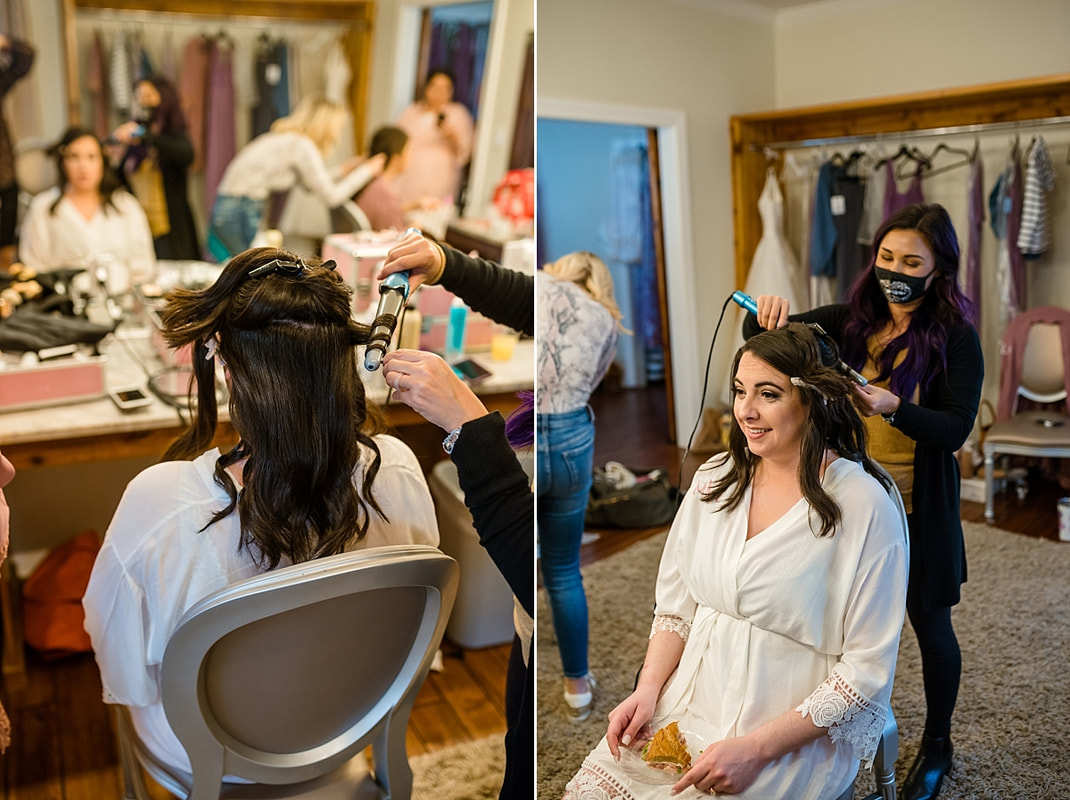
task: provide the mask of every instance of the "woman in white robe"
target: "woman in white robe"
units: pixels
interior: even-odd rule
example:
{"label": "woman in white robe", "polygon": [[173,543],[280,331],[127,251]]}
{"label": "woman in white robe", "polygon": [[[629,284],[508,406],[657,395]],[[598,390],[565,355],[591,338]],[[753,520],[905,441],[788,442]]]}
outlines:
{"label": "woman in white robe", "polygon": [[865,427],[851,403],[852,385],[833,368],[822,366],[813,334],[807,326],[794,324],[754,336],[738,353],[732,369],[735,419],[729,453],[713,457],[697,473],[670,530],[660,565],[650,643],[635,692],[610,713],[608,731],[565,790],[567,799],[636,800],[669,796],[669,786],[635,755],[644,739],[674,719],[691,736],[692,766],[672,787],[685,797],[717,792],[757,799],[835,800],[851,785],[861,762],[872,760],[887,714],[903,617],[908,560],[903,507],[893,484],[865,454]]}

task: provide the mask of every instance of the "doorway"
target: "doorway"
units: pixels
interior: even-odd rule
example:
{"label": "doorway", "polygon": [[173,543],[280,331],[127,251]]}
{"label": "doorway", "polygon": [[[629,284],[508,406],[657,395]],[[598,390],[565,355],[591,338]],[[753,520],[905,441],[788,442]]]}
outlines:
{"label": "doorway", "polygon": [[537,124],[539,151],[538,191],[539,195],[538,231],[539,263],[547,263],[576,250],[588,250],[603,258],[613,276],[616,299],[624,316],[622,322],[633,334],[619,338],[614,374],[602,383],[605,389],[599,403],[613,403],[613,393],[620,391],[619,401],[634,404],[634,393],[652,391],[663,397],[659,413],[645,421],[668,442],[676,439],[667,312],[657,131],[642,126],[539,117]]}

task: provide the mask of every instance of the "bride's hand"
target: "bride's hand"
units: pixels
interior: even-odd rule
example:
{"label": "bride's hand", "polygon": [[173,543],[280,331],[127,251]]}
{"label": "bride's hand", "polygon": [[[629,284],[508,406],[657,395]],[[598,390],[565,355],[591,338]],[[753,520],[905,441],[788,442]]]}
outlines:
{"label": "bride's hand", "polygon": [[643,727],[652,717],[658,694],[638,689],[611,711],[609,715],[609,724],[606,735],[607,743],[611,753],[618,761],[620,757],[619,745],[628,746]]}

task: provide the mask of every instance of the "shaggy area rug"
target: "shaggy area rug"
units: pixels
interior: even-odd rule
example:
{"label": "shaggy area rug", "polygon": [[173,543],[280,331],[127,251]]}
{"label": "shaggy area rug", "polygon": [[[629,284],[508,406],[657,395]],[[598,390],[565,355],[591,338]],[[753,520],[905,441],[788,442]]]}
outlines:
{"label": "shaggy area rug", "polygon": [[449,747],[426,754],[412,757],[410,763],[413,773],[413,800],[496,800],[500,792],[505,766],[503,735],[493,735],[483,739]]}
{"label": "shaggy area rug", "polygon": [[[963,654],[963,676],[953,724],[954,766],[940,794],[941,800],[1066,800],[1070,792],[1070,544],[1032,538],[973,523],[964,523],[970,579],[963,587],[962,601],[952,613]],[[561,668],[544,591],[540,591],[538,611],[538,798],[561,798],[565,784],[604,733],[607,713],[630,692],[645,653],[657,567],[665,537],[663,532],[583,569],[591,619],[589,663],[598,683],[593,713],[582,723],[568,720],[561,691]],[[916,640],[908,622],[902,636],[892,706],[901,731],[897,776],[901,782],[915,757],[924,724],[924,704],[920,660]],[[872,779],[860,774],[856,798],[872,791]]]}

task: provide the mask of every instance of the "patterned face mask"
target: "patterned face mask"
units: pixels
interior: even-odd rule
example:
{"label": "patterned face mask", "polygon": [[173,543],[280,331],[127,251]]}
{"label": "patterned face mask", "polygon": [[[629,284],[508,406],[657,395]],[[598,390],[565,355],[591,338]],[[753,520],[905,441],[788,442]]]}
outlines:
{"label": "patterned face mask", "polygon": [[916,276],[908,275],[874,266],[874,268],[879,284],[889,303],[898,304],[907,303],[922,297],[926,291],[926,282],[932,273],[925,276]]}

